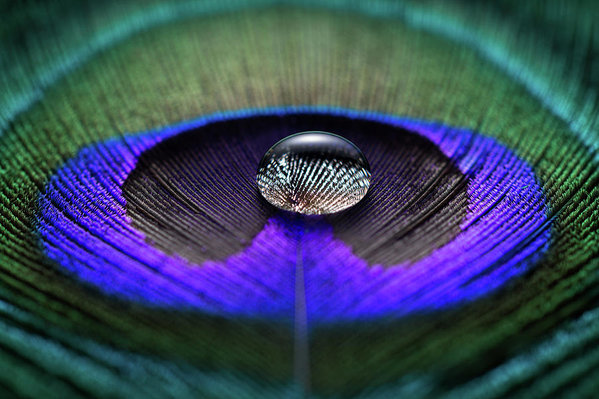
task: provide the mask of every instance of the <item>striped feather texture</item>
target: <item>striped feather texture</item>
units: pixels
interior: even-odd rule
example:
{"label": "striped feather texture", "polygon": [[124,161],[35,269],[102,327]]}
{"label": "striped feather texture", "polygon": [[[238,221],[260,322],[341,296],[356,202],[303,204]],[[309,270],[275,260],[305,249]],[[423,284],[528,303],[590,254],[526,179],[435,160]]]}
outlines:
{"label": "striped feather texture", "polygon": [[[513,398],[594,397],[599,389],[599,312],[597,308],[599,268],[599,148],[597,7],[592,1],[498,2],[446,1],[156,1],[55,1],[3,3],[0,38],[0,396],[10,398],[276,398],[291,397],[338,398]],[[292,133],[309,130],[331,131],[354,142],[366,155],[372,174],[368,194],[355,206],[336,214],[306,217],[278,211],[261,197],[255,177],[261,158],[274,143]]]}

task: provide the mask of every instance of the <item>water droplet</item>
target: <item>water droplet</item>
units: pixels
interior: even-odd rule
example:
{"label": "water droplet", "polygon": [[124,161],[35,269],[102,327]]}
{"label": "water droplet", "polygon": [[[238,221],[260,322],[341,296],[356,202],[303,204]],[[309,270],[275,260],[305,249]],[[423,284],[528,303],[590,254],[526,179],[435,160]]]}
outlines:
{"label": "water droplet", "polygon": [[318,131],[306,131],[289,136],[273,145],[267,152],[261,161],[258,170],[257,181],[260,192],[268,202],[279,208],[304,214],[327,214],[341,211],[358,203],[367,193],[370,183],[370,172],[368,162],[362,153],[353,143],[335,134]]}

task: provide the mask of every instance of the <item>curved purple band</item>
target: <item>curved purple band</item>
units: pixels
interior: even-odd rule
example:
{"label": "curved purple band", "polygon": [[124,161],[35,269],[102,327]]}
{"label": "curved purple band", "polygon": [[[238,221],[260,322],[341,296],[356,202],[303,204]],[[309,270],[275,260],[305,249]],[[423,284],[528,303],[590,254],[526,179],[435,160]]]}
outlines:
{"label": "curved purple band", "polygon": [[[298,243],[301,239],[307,313],[310,321],[329,322],[403,316],[411,313],[436,310],[478,298],[495,290],[509,280],[529,270],[547,249],[550,235],[545,198],[530,166],[507,148],[494,140],[467,130],[444,126],[440,124],[376,114],[326,107],[293,107],[241,111],[212,115],[162,130],[108,140],[82,149],[75,158],[68,160],[49,180],[39,199],[38,223],[40,240],[48,256],[79,279],[111,295],[150,306],[198,311],[230,317],[244,317],[289,319],[293,317],[295,298],[294,281]],[[272,217],[245,250],[222,261],[193,265],[178,256],[167,255],[146,242],[143,234],[132,227],[126,213],[121,187],[142,152],[168,137],[215,121],[259,115],[296,113],[307,112],[340,115],[377,121],[404,127],[431,140],[470,178],[468,193],[470,201],[468,213],[455,239],[415,263],[395,265],[387,268],[369,264],[352,254],[350,247],[333,236],[332,228],[325,223],[317,223],[303,233],[282,217]]]}

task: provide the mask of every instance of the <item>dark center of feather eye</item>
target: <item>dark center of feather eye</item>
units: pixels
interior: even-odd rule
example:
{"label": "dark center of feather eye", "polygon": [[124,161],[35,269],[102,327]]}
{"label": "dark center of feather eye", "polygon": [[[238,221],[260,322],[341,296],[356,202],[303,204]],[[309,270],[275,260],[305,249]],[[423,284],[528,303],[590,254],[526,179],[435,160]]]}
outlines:
{"label": "dark center of feather eye", "polygon": [[[465,177],[454,164],[437,146],[424,137],[399,126],[377,121],[329,114],[296,113],[292,114],[258,115],[221,120],[182,132],[157,144],[143,153],[122,187],[127,213],[134,227],[143,232],[147,241],[167,254],[176,254],[194,264],[200,264],[208,260],[221,260],[238,253],[248,246],[278,210],[260,196],[260,178],[256,178],[257,165],[275,142],[283,139],[282,154],[301,154],[301,161],[307,164],[327,161],[330,168],[356,177],[362,169],[364,185],[367,170],[372,172],[367,195],[358,200],[365,191],[359,184],[349,201],[356,201],[352,207],[330,214],[324,211],[328,203],[320,195],[318,190],[304,190],[302,184],[282,193],[282,200],[292,211],[310,209],[323,215],[321,222],[310,228],[332,228],[333,235],[349,246],[355,254],[371,264],[393,265],[401,262],[418,260],[450,241],[460,232],[460,225],[468,210],[466,186],[457,184]],[[322,133],[333,144],[314,152],[299,150],[287,137],[295,133],[315,130],[342,133],[343,137]],[[346,202],[344,184],[335,188]],[[287,225],[286,218],[286,214],[278,214],[277,220]],[[423,210],[430,215],[427,219],[420,216]]]}

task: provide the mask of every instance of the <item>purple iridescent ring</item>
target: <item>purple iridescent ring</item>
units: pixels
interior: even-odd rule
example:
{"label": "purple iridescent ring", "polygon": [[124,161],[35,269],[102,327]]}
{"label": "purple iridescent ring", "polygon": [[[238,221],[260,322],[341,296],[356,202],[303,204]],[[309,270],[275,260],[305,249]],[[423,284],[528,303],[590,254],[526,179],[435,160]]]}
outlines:
{"label": "purple iridescent ring", "polygon": [[[309,320],[322,323],[402,316],[414,313],[438,310],[476,299],[488,294],[530,269],[546,251],[550,235],[545,198],[531,167],[506,147],[493,139],[468,130],[434,123],[371,113],[318,107],[248,110],[212,115],[164,129],[112,139],[84,148],[55,172],[39,198],[39,237],[47,256],[78,279],[118,298],[153,307],[196,311],[228,317],[293,318],[295,300],[294,279],[300,241],[305,283],[306,310]],[[433,143],[465,177],[466,206],[451,239],[421,255],[402,260],[394,264],[380,264],[352,248],[326,219],[312,220],[307,228],[301,221],[272,211],[262,205],[256,214],[265,219],[249,241],[238,240],[239,250],[223,258],[216,256],[194,257],[181,250],[172,254],[139,226],[131,198],[125,199],[123,186],[144,153],[170,138],[194,129],[199,132],[205,127],[224,121],[261,117],[307,117],[311,115],[370,121],[410,131]],[[159,225],[161,215],[145,215],[153,219]]]}

